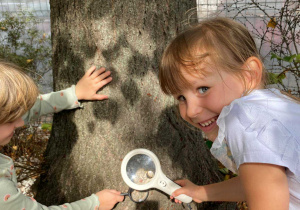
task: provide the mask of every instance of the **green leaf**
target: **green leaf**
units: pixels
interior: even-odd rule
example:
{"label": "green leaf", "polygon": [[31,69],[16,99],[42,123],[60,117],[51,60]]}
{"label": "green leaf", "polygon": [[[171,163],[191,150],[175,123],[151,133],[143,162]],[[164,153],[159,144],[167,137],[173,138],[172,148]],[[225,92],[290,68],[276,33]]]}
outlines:
{"label": "green leaf", "polygon": [[280,73],[277,77],[278,81],[278,82],[282,83],[282,80],[286,78],[286,76],[285,72]]}
{"label": "green leaf", "polygon": [[284,70],[283,72],[282,72],[279,74],[277,74],[269,72],[268,75],[268,84],[278,84],[278,83],[282,84],[282,80],[286,78],[286,75]]}
{"label": "green leaf", "polygon": [[277,84],[278,82],[277,77],[278,76],[274,73],[269,72],[268,75],[268,84]]}
{"label": "green leaf", "polygon": [[226,168],[222,168],[218,170],[225,175],[229,174],[229,170]]}
{"label": "green leaf", "polygon": [[208,140],[205,142],[209,149],[212,147],[213,142],[209,140]]}
{"label": "green leaf", "polygon": [[297,54],[295,58],[295,62],[300,63],[300,54]]}
{"label": "green leaf", "polygon": [[51,131],[52,127],[52,124],[50,123],[43,123],[41,126],[42,129],[45,130]]}
{"label": "green leaf", "polygon": [[282,60],[282,58],[274,53],[271,53],[271,59],[277,58],[275,59],[279,60]]}
{"label": "green leaf", "polygon": [[283,57],[283,60],[290,63],[294,61],[293,60],[296,56],[296,54],[293,55],[289,56],[287,56]]}

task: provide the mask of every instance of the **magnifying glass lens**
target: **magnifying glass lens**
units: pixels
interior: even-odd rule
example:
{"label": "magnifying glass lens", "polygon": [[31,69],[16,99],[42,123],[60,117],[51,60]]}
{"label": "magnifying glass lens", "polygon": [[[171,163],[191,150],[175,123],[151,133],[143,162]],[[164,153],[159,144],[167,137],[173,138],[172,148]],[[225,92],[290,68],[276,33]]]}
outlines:
{"label": "magnifying glass lens", "polygon": [[140,185],[146,184],[151,181],[154,176],[156,171],[154,162],[153,161],[148,155],[142,154],[139,154],[132,156],[128,162],[126,168],[126,172],[129,179],[134,183]]}
{"label": "magnifying glass lens", "polygon": [[136,202],[139,203],[137,202],[142,202],[146,200],[148,196],[148,193],[150,192],[146,191],[141,191],[133,190],[131,193],[131,197],[132,201]]}

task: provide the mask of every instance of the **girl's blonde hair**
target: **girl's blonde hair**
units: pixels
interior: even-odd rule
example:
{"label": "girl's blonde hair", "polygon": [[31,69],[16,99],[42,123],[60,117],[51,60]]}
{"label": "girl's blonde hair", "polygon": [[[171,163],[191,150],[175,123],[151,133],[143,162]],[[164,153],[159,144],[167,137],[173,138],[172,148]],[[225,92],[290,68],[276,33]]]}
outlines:
{"label": "girl's blonde hair", "polygon": [[19,118],[27,112],[34,104],[38,95],[38,89],[34,82],[28,75],[23,72],[21,68],[13,64],[4,61],[0,61],[0,124],[9,123],[7,122],[12,122]]}
{"label": "girl's blonde hair", "polygon": [[[255,42],[247,29],[241,24],[227,18],[218,17],[209,19],[203,21],[180,34],[171,42],[164,52],[161,61],[159,75],[160,85],[164,93],[169,94],[175,94],[179,93],[181,89],[189,86],[189,85],[182,75],[181,69],[185,69],[190,73],[198,73],[205,74],[205,69],[199,69],[200,64],[205,63],[209,57],[209,65],[213,65],[214,68],[219,71],[219,69],[232,73],[236,75],[245,81],[244,75],[245,71],[249,71],[250,75],[252,74],[251,70],[243,67],[248,58],[255,56],[261,61]],[[265,86],[266,82],[266,74],[263,68],[261,83],[256,85]]]}

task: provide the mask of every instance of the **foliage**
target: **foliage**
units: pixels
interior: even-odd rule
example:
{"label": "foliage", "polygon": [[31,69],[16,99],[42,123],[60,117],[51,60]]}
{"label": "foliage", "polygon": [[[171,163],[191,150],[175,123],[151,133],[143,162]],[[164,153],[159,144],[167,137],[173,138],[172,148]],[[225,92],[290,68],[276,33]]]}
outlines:
{"label": "foliage", "polygon": [[209,149],[211,149],[213,142],[207,139],[205,142]]}
{"label": "foliage", "polygon": [[41,129],[47,131],[51,131],[52,129],[52,123],[44,123],[41,125]]}
{"label": "foliage", "polygon": [[[20,66],[35,80],[37,84],[42,85],[50,86],[49,82],[43,79],[45,74],[51,71],[52,67],[51,60],[51,46],[50,37],[38,29],[38,24],[42,23],[38,18],[34,16],[32,12],[21,10],[15,13],[5,12],[1,13],[2,17],[0,24],[0,58],[14,63]],[[42,124],[42,128],[39,127],[40,122],[34,122],[29,125],[16,130],[15,134],[10,143],[2,148],[0,152],[14,159],[18,182],[21,188],[24,180],[33,180],[41,174],[41,165],[43,161],[43,153],[46,147],[52,125],[48,123]],[[33,196],[32,192],[28,190],[27,194]]]}
{"label": "foliage", "polygon": [[45,34],[38,29],[38,25],[42,22],[30,12],[25,10],[21,10],[15,13],[5,12],[2,13],[2,19],[0,22],[0,58],[6,60],[10,61],[24,68],[33,79],[39,84],[50,85],[43,78],[46,73],[51,71],[51,46],[50,37]]}
{"label": "foliage", "polygon": [[[280,63],[282,62],[289,63],[284,66],[282,64],[282,72],[278,74],[277,74],[270,72],[269,73],[269,84],[278,84],[278,83],[284,86],[283,81],[286,77],[286,73],[289,72],[294,72],[294,73],[297,79],[298,77],[299,79],[300,73],[298,69],[300,61],[300,54],[293,54],[289,56],[280,57],[274,53],[271,53],[271,59],[275,59]],[[294,65],[294,66],[291,65],[295,64]],[[290,90],[289,91],[290,93]]]}
{"label": "foliage", "polygon": [[[9,144],[1,148],[1,153],[5,154],[13,159],[15,165],[18,183],[20,187],[24,187],[23,181],[27,180],[35,180],[42,172],[41,166],[43,162],[43,152],[44,152],[51,132],[47,129],[40,129],[40,123],[36,123],[30,125],[24,126],[16,130],[15,134]],[[33,196],[31,189],[26,189],[26,194]]]}
{"label": "foliage", "polygon": [[[277,2],[276,4],[282,4],[282,8],[277,8],[272,4],[257,0],[252,0],[246,1],[234,0],[233,3],[227,3],[222,5],[227,14],[233,12],[233,18],[239,20],[247,26],[258,41],[260,53],[263,55],[263,58],[269,58],[273,61],[272,66],[268,69],[269,75],[269,84],[276,84],[285,91],[300,96],[300,72],[299,70],[300,66],[299,41],[300,35],[299,31],[300,27],[299,4],[299,0],[287,0],[283,2]],[[287,74],[290,74],[289,80],[294,83],[292,86],[283,80],[287,77]]]}

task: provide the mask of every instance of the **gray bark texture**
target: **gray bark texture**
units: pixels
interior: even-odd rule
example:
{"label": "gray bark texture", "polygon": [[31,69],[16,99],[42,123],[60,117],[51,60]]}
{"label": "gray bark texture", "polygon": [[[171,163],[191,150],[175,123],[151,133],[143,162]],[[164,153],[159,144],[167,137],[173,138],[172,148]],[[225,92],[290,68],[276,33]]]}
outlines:
{"label": "gray bark texture", "polygon": [[[187,127],[176,113],[173,99],[164,95],[160,89],[158,79],[158,67],[163,50],[172,38],[183,29],[187,11],[196,8],[196,2],[189,0],[82,0],[50,0],[53,53],[53,66],[54,86],[55,90],[63,89],[77,82],[91,65],[104,66],[112,72],[113,81],[100,92],[109,95],[109,99],[104,101],[90,102],[83,102],[84,108],[75,110],[64,111],[55,115],[52,132],[45,155],[45,163],[44,168],[46,172],[40,179],[38,186],[37,200],[46,205],[60,204],[75,201],[106,188],[115,189],[125,192],[129,188],[122,179],[120,170],[122,160],[127,153],[136,148],[145,148],[150,150],[158,156],[163,172],[172,180],[187,178],[200,185],[216,182],[222,179],[218,171],[216,163],[211,156],[204,142],[200,132]],[[128,198],[123,202],[117,205],[115,209],[186,209],[186,207],[170,201],[169,196],[156,190],[151,190],[147,201],[140,204],[135,204]],[[193,204],[193,209],[218,209],[225,208],[224,204],[216,203]]]}

